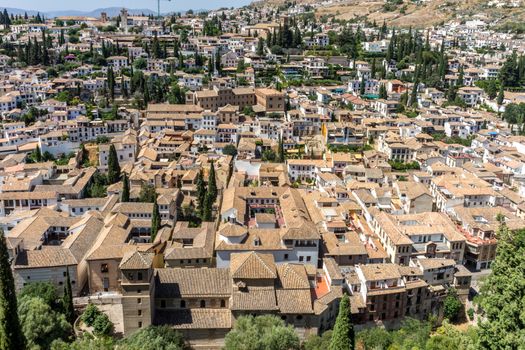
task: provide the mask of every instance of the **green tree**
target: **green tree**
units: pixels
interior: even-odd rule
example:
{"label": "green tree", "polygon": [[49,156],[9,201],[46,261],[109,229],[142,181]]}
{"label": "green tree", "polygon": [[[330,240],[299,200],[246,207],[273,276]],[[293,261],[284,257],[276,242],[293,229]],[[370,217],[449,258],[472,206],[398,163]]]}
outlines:
{"label": "green tree", "polygon": [[504,91],[503,84],[500,84],[499,93],[498,91],[497,99],[497,103],[500,107],[503,103],[504,99]]}
{"label": "green tree", "polygon": [[324,350],[328,349],[331,341],[332,335],[333,332],[330,330],[323,333],[322,336],[314,335],[310,335],[303,344],[303,346],[304,350]]}
{"label": "green tree", "polygon": [[147,67],[147,60],[143,58],[137,58],[133,63],[133,67],[139,70],[145,70]]}
{"label": "green tree", "polygon": [[[28,297],[19,300],[18,312],[22,326],[22,330],[27,342],[28,348],[33,349],[45,349],[49,348],[51,343],[56,339],[67,339],[71,332],[71,326],[64,315],[58,312],[52,310],[50,306],[42,298],[36,297]],[[22,346],[16,349],[23,349]]]}
{"label": "green tree", "polygon": [[33,157],[36,162],[42,162],[42,155],[40,147],[37,145],[34,151],[34,157]]}
{"label": "green tree", "polygon": [[212,160],[210,163],[210,168],[208,180],[208,192],[212,201],[212,204],[217,199],[218,193],[216,181],[216,177],[214,163]]}
{"label": "green tree", "polygon": [[140,202],[153,203],[155,200],[157,195],[156,192],[155,186],[150,184],[144,183],[143,182],[139,195],[139,200]]}
{"label": "green tree", "polygon": [[208,191],[205,195],[203,211],[202,212],[202,220],[206,222],[211,222],[212,220],[213,214],[213,207],[214,201],[210,192]]}
{"label": "green tree", "polygon": [[82,314],[81,317],[82,322],[88,326],[93,326],[95,320],[97,316],[101,313],[95,305],[91,303],[90,302]]}
{"label": "green tree", "polygon": [[115,350],[115,345],[113,339],[110,337],[99,337],[95,338],[87,333],[86,335],[77,338],[74,342],[70,343],[60,339],[55,340],[51,345],[51,350]]}
{"label": "green tree", "polygon": [[460,315],[461,309],[462,311],[463,306],[458,296],[457,292],[454,288],[448,289],[448,293],[444,301],[444,306],[443,304],[444,312],[444,317],[450,321],[453,322],[457,321]]}
{"label": "green tree", "polygon": [[119,181],[121,171],[118,159],[118,156],[114,145],[112,144],[111,144],[109,149],[108,162],[108,173],[107,177],[108,181],[109,184],[113,184]]}
{"label": "green tree", "polygon": [[204,180],[204,176],[203,171],[201,168],[197,176],[196,188],[197,192],[197,201],[199,208],[200,213],[202,214],[204,210],[204,204],[206,193],[206,184]]}
{"label": "green tree", "polygon": [[54,309],[58,309],[57,301],[58,297],[56,288],[52,283],[48,282],[32,282],[23,287],[18,296],[19,299],[23,298],[38,297],[42,298],[44,301]]}
{"label": "green tree", "polygon": [[0,350],[16,350],[25,348],[24,333],[21,328],[21,323],[18,317],[17,308],[17,302],[11,266],[5,237],[3,231],[0,229]]}
{"label": "green tree", "polygon": [[278,161],[281,163],[285,162],[286,158],[285,152],[284,149],[284,143],[283,143],[281,135],[279,135],[278,144]]}
{"label": "green tree", "polygon": [[172,87],[170,93],[168,97],[168,102],[171,104],[184,104],[185,102],[185,91],[176,83],[172,85]]}
{"label": "green tree", "polygon": [[95,335],[100,336],[107,335],[111,334],[111,333],[113,329],[113,325],[108,316],[104,313],[99,313],[96,317],[93,323],[93,331]]}
{"label": "green tree", "polygon": [[388,99],[388,95],[385,84],[381,84],[379,88],[379,98],[382,99]]}
{"label": "green tree", "polygon": [[115,78],[113,69],[110,67],[109,66],[107,73],[107,82],[109,93],[109,97],[112,99],[110,100],[114,100],[115,94]]}
{"label": "green tree", "polygon": [[153,203],[152,221],[151,228],[151,242],[155,242],[154,241],[161,226],[161,220],[158,203],[157,204],[157,199],[156,197]]}
{"label": "green tree", "polygon": [[75,315],[75,311],[73,303],[73,295],[72,288],[69,271],[69,267],[66,267],[66,282],[64,286],[64,291],[62,299],[62,303],[65,317],[69,321],[70,325],[74,323],[76,317]]}
{"label": "green tree", "polygon": [[415,319],[407,318],[402,322],[402,326],[399,330],[392,334],[392,347],[398,349],[424,349],[431,332],[432,326],[431,322],[423,322]]}
{"label": "green tree", "polygon": [[129,202],[130,198],[130,186],[129,179],[126,173],[124,173],[123,178],[123,188],[121,198],[121,202]]}
{"label": "green tree", "polygon": [[512,232],[505,225],[501,225],[498,234],[498,243],[495,260],[491,266],[492,271],[482,285],[477,301],[482,310],[482,320],[479,324],[480,347],[487,349],[519,349],[523,347],[525,336],[525,321],[523,313],[525,309],[525,256],[525,230],[519,230]]}
{"label": "green tree", "polygon": [[463,66],[460,66],[458,74],[458,77],[456,85],[459,87],[462,87],[464,84],[464,71]]}
{"label": "green tree", "polygon": [[276,316],[269,315],[255,317],[251,316],[241,316],[237,321],[233,329],[225,336],[225,350],[252,349],[287,350],[301,349],[299,339],[292,326],[286,326],[284,322]]}
{"label": "green tree", "polygon": [[412,91],[410,97],[410,105],[412,106],[417,105],[417,101],[418,91],[419,82],[416,78],[416,80],[414,83]]}
{"label": "green tree", "polygon": [[234,144],[229,144],[225,146],[224,145],[223,152],[221,152],[225,155],[229,155],[233,157],[235,157],[237,154],[237,149]]}
{"label": "green tree", "polygon": [[456,327],[445,321],[426,342],[425,350],[476,350],[480,349],[478,339],[477,328],[473,327],[469,327],[466,331],[461,331]]}
{"label": "green tree", "polygon": [[351,318],[350,301],[349,296],[345,294],[341,300],[339,307],[339,311],[336,320],[329,349],[329,350],[350,349],[354,349],[355,345],[355,337],[353,325],[351,322]]}
{"label": "green tree", "polygon": [[277,156],[274,150],[268,149],[269,150],[265,150],[262,155],[262,160],[266,162],[272,162],[276,161],[277,157]]}
{"label": "green tree", "polygon": [[255,113],[252,106],[251,106],[248,105],[244,107],[242,113],[243,114],[247,116],[254,116],[255,114]]}
{"label": "green tree", "polygon": [[124,349],[131,350],[180,350],[184,349],[184,340],[181,335],[169,326],[150,326],[133,333],[118,344]]}
{"label": "green tree", "polygon": [[260,38],[258,40],[256,52],[258,56],[264,56],[264,39]]}
{"label": "green tree", "polygon": [[392,333],[388,331],[382,327],[378,326],[365,329],[357,334],[357,338],[359,343],[363,346],[364,350],[388,349],[392,342]]}

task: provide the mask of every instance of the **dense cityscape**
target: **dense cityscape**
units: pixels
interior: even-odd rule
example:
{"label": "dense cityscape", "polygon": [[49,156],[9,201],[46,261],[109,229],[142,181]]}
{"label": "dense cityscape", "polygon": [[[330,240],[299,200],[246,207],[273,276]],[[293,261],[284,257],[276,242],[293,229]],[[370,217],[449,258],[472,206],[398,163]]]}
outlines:
{"label": "dense cityscape", "polygon": [[[141,11],[119,7],[115,12],[100,11],[94,16],[49,16],[42,12],[3,9],[0,13],[0,266],[0,350],[169,349],[375,350],[522,349],[525,343],[525,62],[524,20],[494,19],[492,9],[517,13],[525,5],[519,1],[490,1],[485,12],[445,16],[427,1],[387,0],[367,16],[340,12],[362,5],[330,0],[322,2],[273,0],[256,2],[243,7],[165,13],[161,11]],[[433,14],[440,21],[402,22],[419,13]]]}

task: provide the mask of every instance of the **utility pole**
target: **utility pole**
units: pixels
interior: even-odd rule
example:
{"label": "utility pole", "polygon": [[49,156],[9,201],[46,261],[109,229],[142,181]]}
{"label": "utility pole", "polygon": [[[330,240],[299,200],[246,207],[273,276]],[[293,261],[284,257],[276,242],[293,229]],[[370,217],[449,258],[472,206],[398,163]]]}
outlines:
{"label": "utility pole", "polygon": [[[158,16],[157,18],[159,19],[161,18],[160,5],[161,0],[157,0],[157,4]],[[172,1],[170,0],[163,0],[166,1]]]}

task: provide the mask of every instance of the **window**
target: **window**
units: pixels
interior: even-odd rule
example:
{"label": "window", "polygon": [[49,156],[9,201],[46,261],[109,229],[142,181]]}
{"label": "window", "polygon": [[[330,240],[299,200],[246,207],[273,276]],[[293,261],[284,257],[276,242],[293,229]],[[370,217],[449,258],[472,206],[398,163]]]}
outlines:
{"label": "window", "polygon": [[66,277],[66,271],[63,272],[63,277]]}
{"label": "window", "polygon": [[142,316],[142,310],[139,309],[137,312],[138,312],[138,316]]}
{"label": "window", "polygon": [[201,300],[200,303],[200,308],[205,308],[206,306],[206,301],[205,300]]}
{"label": "window", "polygon": [[142,321],[139,321],[138,324],[138,328],[142,328]]}
{"label": "window", "polygon": [[103,263],[102,265],[101,263],[101,272],[103,273],[107,273],[109,269],[108,270],[108,265],[107,263]]}
{"label": "window", "polygon": [[140,281],[143,280],[143,276],[142,272],[138,272],[138,278],[136,278]]}
{"label": "window", "polygon": [[134,277],[133,273],[128,273],[128,280],[133,281]]}
{"label": "window", "polygon": [[307,256],[306,259],[307,262],[311,261],[311,257],[309,256]]}
{"label": "window", "polygon": [[284,254],[284,260],[288,260],[289,256],[288,254]]}
{"label": "window", "polygon": [[181,300],[180,303],[180,308],[185,308],[186,307],[186,303],[185,300]]}
{"label": "window", "polygon": [[137,298],[137,304],[141,304],[142,303],[142,299],[141,298]]}

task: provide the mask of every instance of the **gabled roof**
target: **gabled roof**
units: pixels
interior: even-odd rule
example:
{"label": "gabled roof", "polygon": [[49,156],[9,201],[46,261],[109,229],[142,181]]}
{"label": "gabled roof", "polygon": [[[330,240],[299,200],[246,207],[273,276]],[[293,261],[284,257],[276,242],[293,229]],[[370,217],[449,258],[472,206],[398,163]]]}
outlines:
{"label": "gabled roof", "polygon": [[134,251],[128,251],[123,257],[119,267],[122,270],[128,270],[137,269],[142,270],[151,268],[153,260],[154,253]]}
{"label": "gabled roof", "polygon": [[236,279],[274,279],[278,277],[273,255],[269,254],[252,252],[247,252],[245,253],[235,253],[231,255],[230,269],[232,277]]}
{"label": "gabled roof", "polygon": [[309,291],[310,286],[307,275],[305,267],[303,264],[293,264],[285,264],[277,266],[277,271],[282,288],[287,289],[308,289]]}

